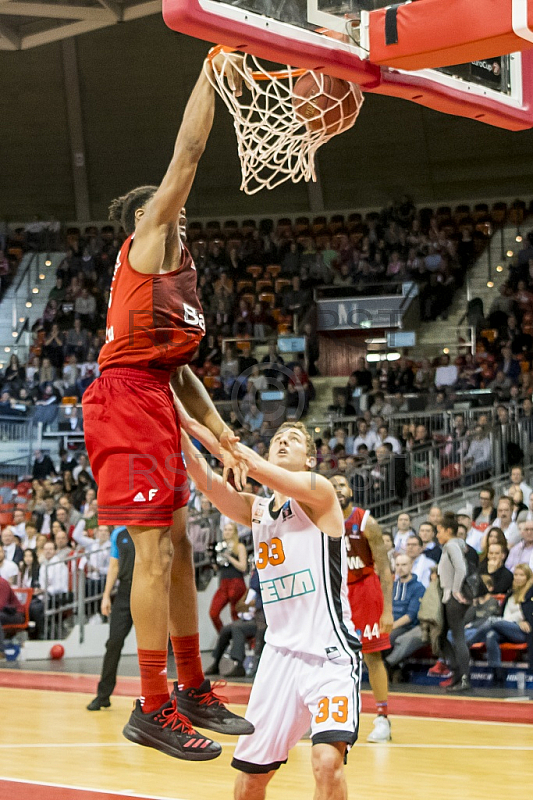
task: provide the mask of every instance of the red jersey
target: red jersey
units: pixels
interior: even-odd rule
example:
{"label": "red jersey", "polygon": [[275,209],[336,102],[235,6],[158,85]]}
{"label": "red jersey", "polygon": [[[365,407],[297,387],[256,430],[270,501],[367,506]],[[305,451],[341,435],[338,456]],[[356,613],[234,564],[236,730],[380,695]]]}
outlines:
{"label": "red jersey", "polygon": [[370,511],[355,507],[345,522],[345,526],[348,572],[347,582],[350,584],[360,581],[365,577],[375,572],[372,552],[364,531]]}
{"label": "red jersey", "polygon": [[111,286],[106,328],[106,341],[99,355],[99,366],[102,371],[109,367],[132,367],[173,371],[177,367],[187,364],[191,361],[201,339],[205,333],[205,323],[201,305],[197,295],[197,272],[189,252],[183,245],[180,268],[166,274],[146,274],[135,271],[129,263],[128,255],[133,238],[133,234],[124,243],[118,255]]}

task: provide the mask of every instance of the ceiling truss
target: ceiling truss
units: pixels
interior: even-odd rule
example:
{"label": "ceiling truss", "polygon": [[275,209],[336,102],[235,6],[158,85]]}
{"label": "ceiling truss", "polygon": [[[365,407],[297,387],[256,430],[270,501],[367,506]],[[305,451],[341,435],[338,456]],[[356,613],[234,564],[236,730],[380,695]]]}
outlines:
{"label": "ceiling truss", "polygon": [[61,0],[0,0],[0,50],[24,50],[87,32],[161,12],[161,0],[78,0],[74,3],[68,3]]}

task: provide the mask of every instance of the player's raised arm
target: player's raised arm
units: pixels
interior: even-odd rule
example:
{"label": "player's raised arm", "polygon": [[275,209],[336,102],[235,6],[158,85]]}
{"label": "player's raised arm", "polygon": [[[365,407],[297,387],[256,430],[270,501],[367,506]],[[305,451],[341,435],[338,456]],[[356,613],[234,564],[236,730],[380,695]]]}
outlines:
{"label": "player's raised arm", "polygon": [[198,488],[220,512],[236,522],[244,525],[250,528],[252,523],[252,507],[255,497],[252,493],[238,492],[220,476],[212,470],[205,457],[195,448],[187,434],[183,430],[182,435],[182,447],[188,473],[192,478]]}
{"label": "player's raised arm", "polygon": [[[176,221],[182,208],[185,204],[194,178],[198,163],[204,151],[213,124],[215,103],[215,92],[205,71],[213,69],[208,61],[200,75],[186,106],[175,144],[173,156],[164,178],[146,210],[145,218],[159,225],[167,225]],[[235,70],[228,75],[228,80],[232,81],[238,94],[241,78]],[[241,60],[240,55],[234,55],[235,61]]]}
{"label": "player's raised arm", "polygon": [[391,633],[393,624],[392,599],[392,593],[393,583],[389,560],[383,539],[381,528],[374,518],[369,515],[365,527],[364,532],[370,547],[374,561],[377,574],[380,580],[384,601],[383,613],[380,622],[380,630],[382,634]]}
{"label": "player's raised arm", "polygon": [[224,479],[230,469],[233,473],[237,488],[241,489],[246,481],[247,465],[244,459],[236,448],[238,438],[220,416],[204,386],[188,366],[177,369],[172,376],[170,383],[178,402],[177,409],[184,428],[192,435],[196,437],[211,453],[224,462]]}

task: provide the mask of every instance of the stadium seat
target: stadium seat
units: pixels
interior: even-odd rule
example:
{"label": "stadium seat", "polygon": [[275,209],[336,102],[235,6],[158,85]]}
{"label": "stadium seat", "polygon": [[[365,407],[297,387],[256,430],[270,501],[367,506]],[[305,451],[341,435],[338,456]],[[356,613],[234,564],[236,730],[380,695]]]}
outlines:
{"label": "stadium seat", "polygon": [[253,276],[253,278],[257,280],[263,273],[263,267],[256,265],[251,265],[246,268],[246,272],[251,275]]}
{"label": "stadium seat", "polygon": [[469,218],[471,213],[470,206],[465,204],[461,204],[456,207],[453,214],[453,218],[456,225],[459,226],[464,220]]}
{"label": "stadium seat", "polygon": [[345,220],[344,215],[340,214],[332,215],[330,222],[329,227],[332,233],[336,233],[344,229],[345,225]]}
{"label": "stadium seat", "polygon": [[276,294],[278,294],[285,288],[291,286],[291,282],[289,279],[285,278],[277,278],[275,282],[275,290]]}
{"label": "stadium seat", "polygon": [[299,234],[306,233],[310,228],[310,221],[309,217],[302,216],[296,218],[295,223],[295,231],[296,235],[301,235]]}
{"label": "stadium seat", "polygon": [[252,233],[256,230],[256,225],[255,220],[251,219],[247,219],[242,222],[241,229],[242,235],[246,236]]}
{"label": "stadium seat", "polygon": [[30,624],[29,615],[30,604],[33,594],[33,588],[17,588],[14,590],[24,609],[24,622],[6,625],[2,626],[5,633],[10,634],[14,634],[20,631],[27,630]]}
{"label": "stadium seat", "polygon": [[274,288],[273,287],[272,281],[269,279],[259,279],[261,280],[257,280],[255,288],[256,288],[256,292],[260,293],[265,290],[270,289]]}
{"label": "stadium seat", "polygon": [[265,272],[272,278],[276,278],[279,274],[281,271],[281,266],[276,264],[272,264],[267,266]]}
{"label": "stadium seat", "polygon": [[497,202],[493,204],[491,212],[491,219],[495,225],[504,225],[507,215],[507,204],[504,202]]}

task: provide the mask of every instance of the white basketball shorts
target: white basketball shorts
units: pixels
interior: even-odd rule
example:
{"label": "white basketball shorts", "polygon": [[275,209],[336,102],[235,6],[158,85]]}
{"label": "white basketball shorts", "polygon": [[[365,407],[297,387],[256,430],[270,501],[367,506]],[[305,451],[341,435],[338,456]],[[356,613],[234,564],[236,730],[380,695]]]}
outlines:
{"label": "white basketball shorts", "polygon": [[266,644],[263,650],[247,708],[246,719],[254,724],[256,730],[252,735],[239,737],[231,766],[246,773],[264,773],[277,769],[287,761],[289,752],[311,726],[312,744],[344,742],[350,747],[356,742],[358,734],[360,699],[360,655],[354,654],[352,660],[328,660],[276,648]]}

